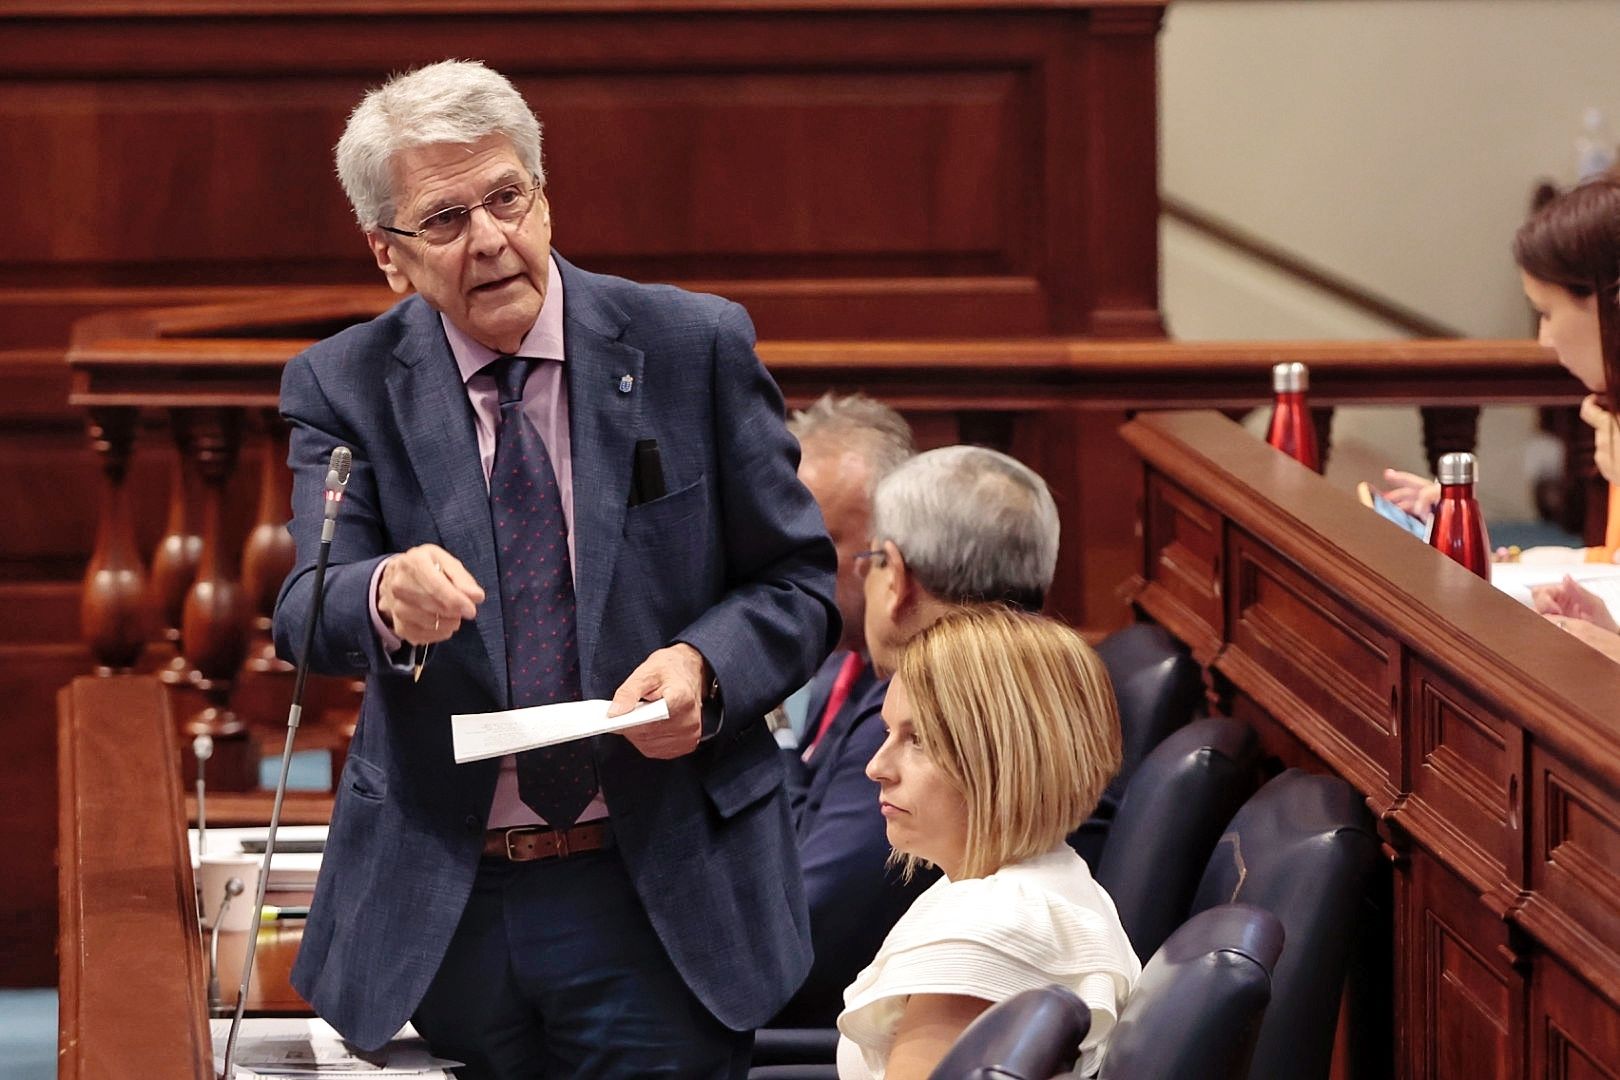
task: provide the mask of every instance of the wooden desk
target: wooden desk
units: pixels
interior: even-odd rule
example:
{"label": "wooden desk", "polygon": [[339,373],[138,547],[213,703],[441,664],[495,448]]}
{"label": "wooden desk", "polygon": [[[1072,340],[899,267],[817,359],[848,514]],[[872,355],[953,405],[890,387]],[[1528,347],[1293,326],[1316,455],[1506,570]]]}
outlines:
{"label": "wooden desk", "polygon": [[1617,1076],[1620,1060],[1620,666],[1573,640],[1523,606],[1397,529],[1385,526],[1355,501],[1215,413],[1167,413],[1136,419],[1123,432],[1143,466],[1142,570],[1131,587],[1137,607],[1188,643],[1204,667],[1216,705],[1255,724],[1275,759],[1337,773],[1357,788],[1380,819],[1390,871],[1374,890],[1374,919],[1340,1066],[1350,1075],[1448,1078]]}
{"label": "wooden desk", "polygon": [[[60,1080],[205,1080],[214,1076],[207,1022],[206,961],[198,920],[175,757],[175,730],[166,689],[155,678],[132,677],[78,678],[59,694],[60,866]],[[250,1011],[277,1014],[306,1011],[285,984],[297,943],[298,924],[271,929],[259,942],[255,983],[265,987],[249,1004]],[[221,970],[226,1001],[234,1001],[240,966]],[[237,948],[228,950],[222,934],[221,956],[240,956],[243,934],[235,934]]]}

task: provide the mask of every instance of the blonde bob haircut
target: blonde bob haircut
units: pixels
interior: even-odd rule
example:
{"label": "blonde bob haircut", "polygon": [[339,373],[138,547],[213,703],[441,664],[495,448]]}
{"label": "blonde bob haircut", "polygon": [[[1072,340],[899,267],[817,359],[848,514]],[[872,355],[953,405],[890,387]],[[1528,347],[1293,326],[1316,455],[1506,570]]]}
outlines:
{"label": "blonde bob haircut", "polygon": [[[1121,736],[1115,697],[1104,664],[1076,631],[1052,619],[997,604],[967,607],[950,613],[906,643],[897,672],[911,703],[913,727],[923,751],[965,796],[968,834],[959,878],[976,878],[1053,849],[1092,812],[1121,763]],[[909,875],[920,860],[907,854],[899,860]]]}

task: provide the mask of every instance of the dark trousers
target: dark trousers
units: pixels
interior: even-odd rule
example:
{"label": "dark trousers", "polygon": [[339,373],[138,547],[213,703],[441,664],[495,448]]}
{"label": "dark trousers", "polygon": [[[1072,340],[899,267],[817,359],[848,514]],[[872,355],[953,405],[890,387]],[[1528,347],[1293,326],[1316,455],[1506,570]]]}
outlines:
{"label": "dark trousers", "polygon": [[616,850],[532,863],[484,862],[450,948],[412,1022],[437,1054],[467,1063],[455,1072],[461,1080],[567,1080],[574,1078],[744,1078],[751,1055],[753,1032],[734,1032],[721,1025],[687,988],[656,936]]}

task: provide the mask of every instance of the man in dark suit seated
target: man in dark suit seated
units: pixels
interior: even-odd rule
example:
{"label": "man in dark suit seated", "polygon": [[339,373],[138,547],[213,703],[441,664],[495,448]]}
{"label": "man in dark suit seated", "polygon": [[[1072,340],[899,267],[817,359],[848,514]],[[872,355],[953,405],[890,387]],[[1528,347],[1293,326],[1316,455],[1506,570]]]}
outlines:
{"label": "man in dark suit seated", "polygon": [[847,768],[851,746],[858,756],[871,740],[855,723],[876,680],[864,642],[864,596],[855,556],[866,547],[871,533],[872,493],[879,482],[915,452],[910,426],[896,411],[862,393],[839,397],[829,393],[791,417],[787,425],[801,445],[799,476],[816,499],[838,555],[836,596],[843,623],[843,638],[809,684],[808,706],[795,745],[783,751],[812,928],[815,959],[806,983],[774,1023],[780,1026],[830,1026],[841,1006],[841,992],[917,892],[885,867],[889,850],[880,825],[874,835],[870,821],[876,814],[876,788],[859,769]]}
{"label": "man in dark suit seated", "polygon": [[[755,355],[749,317],[728,301],[581,272],[552,251],[538,121],[509,81],[476,63],[444,62],[390,80],[358,105],[336,150],[339,175],[379,268],[404,300],[384,315],[318,344],[288,363],[281,408],[290,425],[296,562],[275,614],[279,650],[290,657],[310,617],[328,458],[338,443],[354,449],[311,659],[314,670],[366,678],[363,709],[336,796],[331,833],[292,983],[323,1017],[363,1050],[381,1046],[408,1020],[467,1078],[743,1076],[755,1028],[776,1013],[810,965],[808,924],[777,750],[762,715],[815,670],[839,635],[833,592],[834,553],[797,468],[777,389]],[[670,718],[617,733],[461,766],[453,761],[450,715],[579,699],[612,698],[611,713],[662,698]]]}
{"label": "man in dark suit seated", "polygon": [[811,904],[816,957],[809,977],[773,1026],[830,1026],[843,1006],[843,990],[875,955],[889,929],[936,876],[921,873],[905,884],[887,863],[890,850],[878,801],[878,785],[866,776],[866,766],[886,736],[881,711],[890,673],[904,642],[956,607],[985,602],[1007,602],[1034,611],[1041,607],[1055,571],[1059,536],[1057,510],[1046,484],[1035,472],[1008,456],[982,447],[951,446],[915,456],[880,480],[873,494],[869,548],[853,555],[862,587],[863,639],[880,678],[846,716],[840,716],[806,763],[812,771],[797,818],[800,851]]}

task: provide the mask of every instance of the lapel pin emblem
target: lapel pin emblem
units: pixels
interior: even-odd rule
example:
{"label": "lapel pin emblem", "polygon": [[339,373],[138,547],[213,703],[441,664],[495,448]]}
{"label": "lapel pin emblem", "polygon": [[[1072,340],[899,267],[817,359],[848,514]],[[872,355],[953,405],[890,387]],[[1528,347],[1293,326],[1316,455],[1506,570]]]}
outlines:
{"label": "lapel pin emblem", "polygon": [[634,383],[634,377],[628,373],[621,376],[617,388],[619,393],[623,394],[627,394],[631,393]]}

